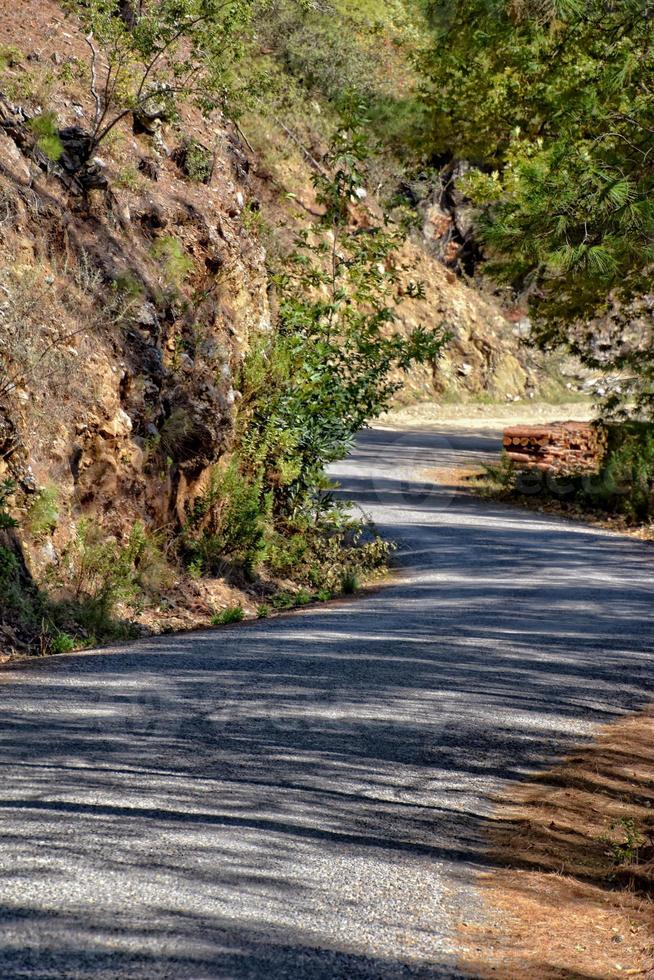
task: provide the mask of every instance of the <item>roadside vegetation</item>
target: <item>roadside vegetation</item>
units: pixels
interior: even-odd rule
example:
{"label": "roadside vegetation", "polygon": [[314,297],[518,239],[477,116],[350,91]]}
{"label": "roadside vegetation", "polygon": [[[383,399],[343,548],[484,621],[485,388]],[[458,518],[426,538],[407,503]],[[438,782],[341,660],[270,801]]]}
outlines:
{"label": "roadside vegetation", "polygon": [[[337,498],[325,469],[348,453],[357,431],[386,409],[413,363],[434,364],[446,337],[441,324],[400,332],[394,326],[396,304],[423,293],[400,258],[403,230],[365,200],[377,154],[368,137],[379,118],[383,71],[369,78],[373,47],[345,40],[337,28],[345,16],[363,39],[374,11],[326,15],[291,3],[117,3],[113,0],[69,1],[66,10],[80,17],[87,33],[87,62],[75,63],[74,82],[88,87],[94,111],[91,130],[63,130],[46,97],[60,82],[52,71],[37,111],[28,111],[16,140],[42,167],[89,203],[92,190],[112,192],[97,154],[120,135],[125,119],[157,143],[162,124],[179,123],[185,105],[209,118],[219,110],[236,121],[246,109],[267,112],[260,93],[274,91],[272,63],[258,48],[275,43],[286,79],[296,80],[299,102],[318,96],[330,106],[322,132],[328,141],[314,174],[317,212],[304,226],[297,224],[288,246],[274,253],[269,271],[276,311],[275,329],[255,339],[233,382],[241,399],[229,449],[208,466],[202,487],[165,526],[151,528],[138,521],[119,537],[78,508],[66,513],[56,484],[28,492],[10,477],[3,485],[0,613],[7,642],[39,652],[59,652],[134,635],[133,615],[144,607],[163,608],[177,582],[221,578],[255,602],[259,616],[352,592],[386,569],[393,546]],[[202,301],[195,262],[179,237],[167,231],[154,238],[147,258],[157,267],[160,282],[154,291],[136,266],[115,276],[99,316],[106,330],[134,331],[134,315],[147,303],[159,314],[173,319]],[[29,366],[18,363],[26,319],[7,302],[5,316],[13,346],[2,353],[4,396],[41,383],[42,366],[60,358],[63,381],[70,335],[60,329],[52,341],[38,339]],[[187,408],[179,406],[144,443],[144,467],[161,483],[176,481],[199,432]],[[186,132],[174,160],[191,183],[208,182],[215,162],[212,148]],[[79,253],[77,278],[86,303],[106,290],[103,276],[86,253]],[[34,105],[37,90],[18,91],[23,57],[18,50],[6,56],[13,96]],[[115,187],[137,194],[143,177],[136,158],[114,177]],[[226,605],[206,618],[214,626],[238,621],[246,614],[242,605]],[[23,559],[23,543],[56,555],[35,572]],[[36,332],[39,306],[29,295],[24,305]],[[172,371],[193,347],[187,340],[173,354]],[[244,209],[243,220],[257,236],[257,211]],[[340,45],[343,57],[336,73],[331,58]],[[56,537],[64,518],[73,533]]]}
{"label": "roadside vegetation", "polygon": [[431,113],[435,154],[451,154],[472,164],[459,186],[478,205],[477,225],[488,259],[485,272],[527,298],[533,320],[532,339],[548,350],[563,345],[577,354],[593,369],[624,371],[624,381],[604,407],[606,411],[634,408],[646,418],[652,414],[652,343],[648,323],[654,222],[652,152],[654,133],[654,95],[649,84],[653,65],[651,5],[647,0],[629,0],[613,5],[600,0],[549,0],[545,1],[465,0],[429,6],[435,39],[422,56],[425,103]]}
{"label": "roadside vegetation", "polygon": [[[394,324],[398,302],[423,297],[423,285],[401,259],[404,236],[415,222],[411,186],[438,182],[440,170],[460,162],[457,191],[474,208],[480,265],[516,300],[530,304],[533,340],[548,349],[564,346],[594,368],[621,370],[626,382],[606,401],[605,415],[635,414],[637,422],[615,430],[601,475],[546,482],[539,491],[563,507],[612,515],[628,523],[652,521],[652,439],[648,428],[650,336],[642,327],[652,238],[651,183],[652,100],[644,80],[651,66],[650,21],[640,0],[614,6],[553,0],[547,4],[476,0],[447,4],[337,0],[323,4],[278,0],[118,2],[114,0],[66,0],[65,9],[84,29],[84,56],[47,66],[9,45],[0,52],[4,94],[23,108],[11,134],[18,148],[89,206],[92,192],[138,194],[143,181],[156,180],[163,126],[173,126],[180,140],[171,156],[188,185],[209,183],[216,165],[216,143],[187,127],[184,119],[229,120],[262,164],[276,151],[269,132],[281,131],[313,174],[312,206],[296,207],[289,163],[285,209],[276,227],[258,199],[243,203],[239,220],[249,236],[264,243],[276,319],[271,332],[255,337],[232,382],[240,398],[229,443],[204,462],[205,478],[184,509],[151,527],[137,521],[118,539],[87,519],[83,507],[65,515],[73,533],[33,581],[20,550],[21,537],[46,551],[62,522],[62,497],[56,484],[27,491],[9,473],[3,489],[2,569],[6,628],[26,627],[41,649],[100,641],[129,629],[130,609],[164,603],[173,581],[218,577],[251,592],[263,612],[349,592],[388,564],[390,547],[338,500],[325,470],[347,453],[358,430],[386,409],[411,366],[436,364],[448,332],[442,323],[400,332]],[[211,292],[183,235],[167,227],[151,237],[147,259],[157,271],[156,287],[135,267],[118,271],[109,285],[84,251],[76,255],[77,298],[109,330],[132,337],[144,303],[164,322],[186,324],[172,341],[171,376],[202,345],[206,296]],[[39,335],[37,289],[19,268],[6,282],[0,395],[9,405],[23,387],[47,393],[69,373],[69,332]],[[145,427],[143,468],[163,485],[179,483],[200,429],[184,402]],[[93,109],[90,128],[60,126],[51,93],[82,87]],[[123,157],[121,169],[109,177],[100,154],[124,138],[127,123],[151,142],[153,158]],[[503,465],[489,480],[505,497],[524,493],[524,478]],[[99,315],[97,297],[109,291]]]}
{"label": "roadside vegetation", "polygon": [[599,474],[522,472],[506,462],[488,472],[485,488],[504,497],[628,526],[651,527],[654,514],[652,469],[653,417],[651,303],[649,298],[654,234],[652,149],[654,145],[654,96],[647,81],[653,70],[651,4],[638,0],[611,5],[602,1],[550,0],[546,3],[466,0],[460,3],[426,5],[434,39],[420,53],[425,109],[431,114],[432,153],[467,161],[457,186],[476,206],[476,232],[482,245],[484,274],[528,303],[531,319],[530,341],[547,351],[565,349],[580,357],[590,370],[618,372],[619,382],[599,398],[598,414],[609,429],[609,446]]}

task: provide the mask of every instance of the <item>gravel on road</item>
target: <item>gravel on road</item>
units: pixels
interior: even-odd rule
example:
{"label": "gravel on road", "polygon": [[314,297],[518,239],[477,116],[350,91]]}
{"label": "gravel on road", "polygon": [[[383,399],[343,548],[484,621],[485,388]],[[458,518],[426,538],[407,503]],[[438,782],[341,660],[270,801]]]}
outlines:
{"label": "gravel on road", "polygon": [[453,978],[463,976],[456,964],[456,923],[482,914],[473,882],[485,863],[484,832],[491,795],[508,782],[549,764],[600,723],[643,704],[653,693],[652,548],[608,533],[477,500],[424,480],[423,471],[498,453],[499,432],[370,429],[338,470],[345,492],[374,517],[381,531],[398,540],[401,573],[393,583],[360,601],[310,609],[287,617],[221,630],[148,639],[123,648],[54,658],[1,672],[0,976],[10,978],[360,978]]}

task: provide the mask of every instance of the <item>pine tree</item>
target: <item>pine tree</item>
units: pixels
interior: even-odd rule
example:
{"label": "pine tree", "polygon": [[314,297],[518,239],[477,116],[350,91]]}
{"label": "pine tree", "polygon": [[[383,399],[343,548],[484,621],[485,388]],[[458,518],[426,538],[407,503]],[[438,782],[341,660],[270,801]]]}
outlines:
{"label": "pine tree", "polygon": [[[650,291],[654,252],[654,4],[645,0],[547,0],[463,0],[448,7],[433,3],[431,13],[436,42],[422,63],[428,77],[424,94],[432,112],[437,152],[447,149],[472,161],[477,167],[465,185],[482,210],[480,226],[490,259],[489,271],[501,280],[528,291],[538,342],[546,347],[564,343],[594,365],[631,367],[644,379],[643,394],[648,402],[649,375],[654,376],[654,352],[645,331],[634,331],[625,344],[625,329],[639,310],[642,327],[643,299]],[[594,335],[597,317],[613,325],[599,345]]]}

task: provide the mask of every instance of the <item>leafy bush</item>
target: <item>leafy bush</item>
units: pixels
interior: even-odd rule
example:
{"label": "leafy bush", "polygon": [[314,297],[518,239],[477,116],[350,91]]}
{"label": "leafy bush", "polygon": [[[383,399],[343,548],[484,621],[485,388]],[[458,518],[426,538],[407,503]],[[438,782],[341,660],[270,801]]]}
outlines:
{"label": "leafy bush", "polygon": [[13,45],[2,44],[0,47],[0,70],[8,68],[13,68],[19,65],[23,59],[24,56],[20,49]]}
{"label": "leafy bush", "polygon": [[[229,103],[234,112],[237,104],[235,94],[243,95],[231,70],[243,47],[242,32],[250,17],[252,0],[234,0],[228,3],[200,0],[178,0],[174,2],[146,3],[119,2],[115,0],[67,0],[67,5],[78,13],[88,29],[92,81],[91,86],[95,108],[89,157],[93,155],[96,147],[112,133],[119,122],[130,114],[152,118],[174,118],[180,102],[191,101],[207,115],[217,108],[225,109]],[[96,43],[102,47],[104,57],[100,58]]]}
{"label": "leafy bush", "polygon": [[59,128],[56,115],[52,112],[44,112],[30,120],[29,126],[37,139],[37,147],[50,159],[56,162],[61,158],[64,149],[63,144],[59,136]]}
{"label": "leafy bush", "polygon": [[606,455],[598,479],[585,482],[578,494],[586,504],[594,509],[622,514],[631,522],[640,523],[654,520],[654,426],[643,423],[633,422],[608,426],[608,445]]}
{"label": "leafy bush", "polygon": [[178,239],[168,234],[158,239],[151,248],[151,256],[161,264],[164,278],[167,285],[174,288],[180,288],[186,278],[193,269],[193,262]]}
{"label": "leafy bush", "polygon": [[247,357],[241,380],[241,459],[272,496],[272,516],[293,519],[315,510],[319,499],[329,492],[324,467],[346,455],[358,430],[386,408],[401,383],[398,376],[416,362],[432,362],[438,357],[446,336],[443,328],[417,328],[407,337],[393,330],[399,283],[396,254],[401,242],[400,234],[377,223],[361,229],[353,225],[352,208],[366,179],[362,167],[368,149],[354,116],[350,126],[344,125],[327,160],[332,176],[315,176],[317,195],[325,213],[314,228],[299,234],[295,250],[276,279],[279,296],[279,320],[277,333],[267,345],[261,344]]}
{"label": "leafy bush", "polygon": [[654,116],[654,93],[649,84],[654,64],[649,4],[642,0],[607,3],[603,0],[520,0],[465,0],[430,4],[435,28],[433,43],[423,62],[425,101],[432,113],[433,150],[473,161],[479,168],[460,189],[471,195],[482,211],[480,225],[490,262],[486,271],[515,290],[526,289],[533,317],[533,335],[546,350],[562,343],[593,367],[626,368],[643,382],[635,391],[650,416],[653,410],[654,349],[648,329],[630,329],[637,313],[652,315],[640,298],[650,295],[654,216],[654,174],[650,162]]}
{"label": "leafy bush", "polygon": [[217,466],[212,470],[206,490],[195,501],[187,516],[183,539],[187,563],[201,568],[205,574],[223,574],[237,565],[249,573],[261,559],[268,507],[260,483],[250,483],[241,471],[237,461],[233,460],[225,467]]}
{"label": "leafy bush", "polygon": [[51,534],[56,527],[59,519],[58,503],[59,499],[59,492],[56,486],[50,484],[39,492],[28,510],[25,525],[29,531],[35,538],[39,539]]}
{"label": "leafy bush", "polygon": [[214,169],[214,153],[195,139],[187,139],[173,155],[175,161],[191,181],[202,183],[209,183]]}
{"label": "leafy bush", "polygon": [[501,458],[499,464],[495,465],[489,464],[484,464],[484,471],[483,484],[493,491],[504,493],[512,491],[515,487],[516,483],[516,468],[514,463],[505,452],[502,452]]}
{"label": "leafy bush", "polygon": [[107,536],[101,527],[88,518],[78,522],[75,537],[63,551],[59,563],[48,572],[47,584],[57,597],[57,603],[51,607],[55,621],[79,626],[88,634],[98,639],[115,635],[119,627],[115,620],[116,606],[120,603],[134,606],[148,594],[159,595],[170,584],[171,574],[156,539],[147,536],[141,523],[135,524],[124,546]]}
{"label": "leafy bush", "polygon": [[138,191],[142,183],[142,179],[138,170],[134,165],[129,164],[122,168],[113,180],[117,186],[133,192]]}
{"label": "leafy bush", "polygon": [[17,527],[18,523],[9,512],[8,507],[8,502],[15,489],[15,484],[10,480],[7,479],[0,482],[0,531],[7,530]]}
{"label": "leafy bush", "polygon": [[351,595],[357,592],[360,586],[359,581],[356,575],[353,571],[348,569],[342,575],[340,584],[342,593],[345,595]]}
{"label": "leafy bush", "polygon": [[[279,318],[275,334],[256,343],[246,358],[238,385],[243,395],[238,417],[235,452],[228,463],[214,467],[207,486],[188,509],[182,537],[185,562],[197,574],[244,573],[248,579],[258,574],[293,581],[300,590],[279,592],[272,605],[287,608],[309,600],[317,589],[325,595],[356,588],[358,581],[384,567],[393,548],[378,537],[369,536],[365,523],[349,516],[345,507],[334,502],[333,486],[325,474],[326,465],[346,455],[358,430],[383,410],[401,383],[400,375],[416,361],[431,361],[438,356],[446,335],[443,329],[417,329],[408,337],[394,330],[395,305],[399,300],[399,274],[396,257],[401,235],[382,226],[359,228],[352,220],[352,210],[365,177],[359,166],[366,148],[358,130],[343,129],[330,162],[334,176],[316,178],[319,199],[325,210],[324,218],[298,238],[297,247],[276,280],[279,293]],[[420,295],[419,285],[408,288]]]}
{"label": "leafy bush", "polygon": [[243,621],[245,613],[241,605],[237,606],[224,608],[220,613],[213,615],[210,622],[212,626],[226,625]]}
{"label": "leafy bush", "polygon": [[50,643],[51,652],[55,654],[65,653],[73,651],[77,645],[75,638],[65,632],[57,632],[52,637]]}

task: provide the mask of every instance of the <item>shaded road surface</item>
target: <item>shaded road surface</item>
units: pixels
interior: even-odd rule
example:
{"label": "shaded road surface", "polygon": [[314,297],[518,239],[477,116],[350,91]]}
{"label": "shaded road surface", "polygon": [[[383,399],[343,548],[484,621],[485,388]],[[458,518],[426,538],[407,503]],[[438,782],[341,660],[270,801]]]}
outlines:
{"label": "shaded road surface", "polygon": [[494,438],[376,430],[367,434],[341,472],[345,485],[400,544],[404,578],[365,600],[223,631],[161,638],[109,653],[69,657],[2,674],[0,812],[0,977],[339,978],[457,978],[453,925],[480,914],[471,880],[484,861],[481,838],[490,791],[551,760],[594,726],[652,696],[652,550],[634,541],[460,497],[421,483],[420,470],[498,448]]}

